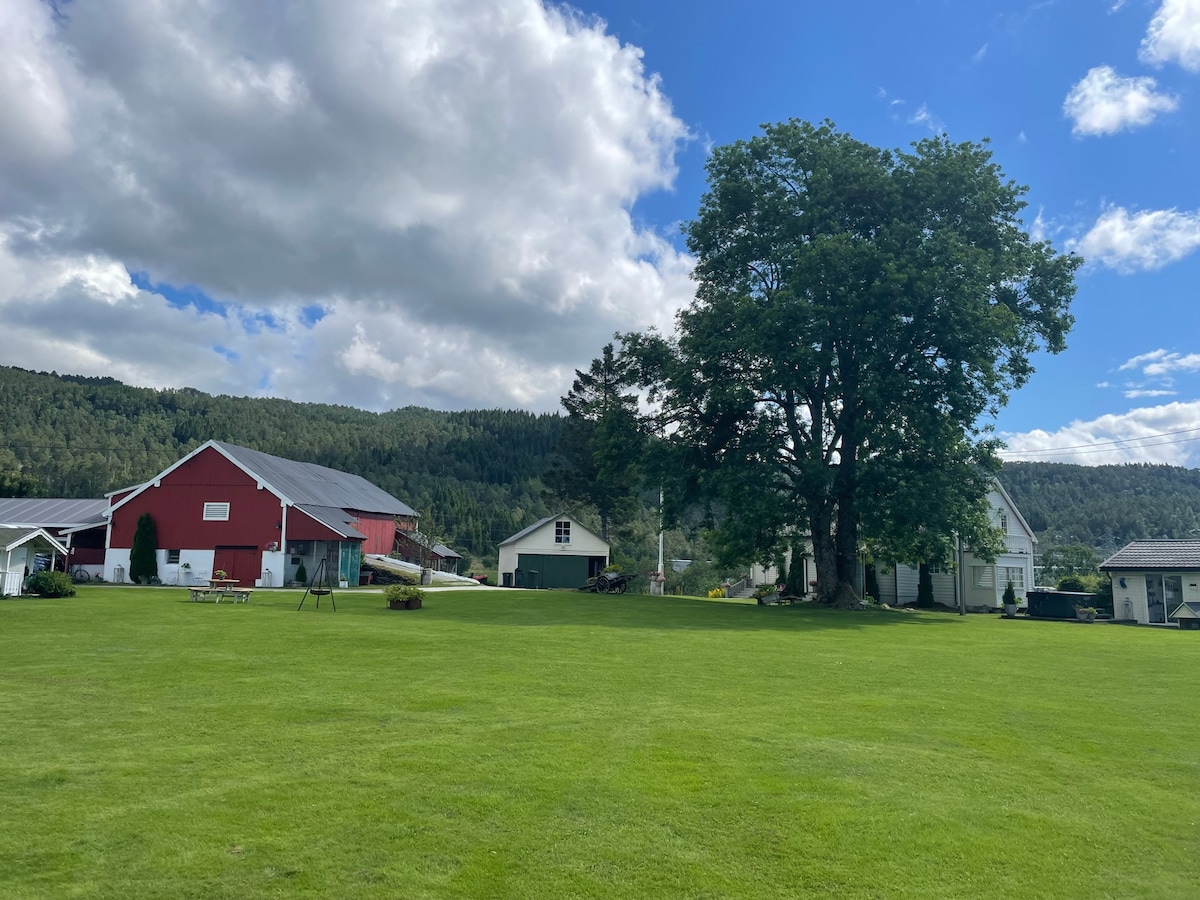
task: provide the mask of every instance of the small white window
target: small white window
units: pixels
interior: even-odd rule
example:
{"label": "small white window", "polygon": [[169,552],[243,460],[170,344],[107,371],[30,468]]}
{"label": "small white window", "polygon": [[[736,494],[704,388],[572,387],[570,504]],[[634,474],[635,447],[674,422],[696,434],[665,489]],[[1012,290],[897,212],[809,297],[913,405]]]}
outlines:
{"label": "small white window", "polygon": [[972,582],[975,588],[991,588],[994,586],[992,566],[972,566]]}
{"label": "small white window", "polygon": [[206,502],[204,505],[203,516],[203,520],[208,521],[229,521],[230,503],[226,502]]}
{"label": "small white window", "polygon": [[1005,534],[1009,534],[1009,520],[1007,512],[1000,512],[999,517],[999,527]]}
{"label": "small white window", "polygon": [[558,544],[570,544],[570,521],[556,521],[555,526],[556,535],[554,540]]}

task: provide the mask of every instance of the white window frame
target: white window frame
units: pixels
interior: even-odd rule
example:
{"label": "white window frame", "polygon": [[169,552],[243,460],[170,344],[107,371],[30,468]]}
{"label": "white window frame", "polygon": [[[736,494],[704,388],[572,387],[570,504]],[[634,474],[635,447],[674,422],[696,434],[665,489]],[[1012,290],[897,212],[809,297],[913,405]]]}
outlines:
{"label": "white window frame", "polygon": [[1001,511],[999,513],[999,528],[1007,535],[1009,532],[1009,517],[1007,512]]}
{"label": "white window frame", "polygon": [[567,545],[571,544],[571,524],[570,520],[557,520],[555,523],[555,543]]}
{"label": "white window frame", "polygon": [[230,517],[230,502],[205,502],[203,509],[203,521],[228,521]]}
{"label": "white window frame", "polygon": [[1025,568],[1022,566],[1003,566],[1003,576],[1000,582],[1006,587],[1009,581],[1013,582],[1014,590],[1022,594],[1025,589]]}

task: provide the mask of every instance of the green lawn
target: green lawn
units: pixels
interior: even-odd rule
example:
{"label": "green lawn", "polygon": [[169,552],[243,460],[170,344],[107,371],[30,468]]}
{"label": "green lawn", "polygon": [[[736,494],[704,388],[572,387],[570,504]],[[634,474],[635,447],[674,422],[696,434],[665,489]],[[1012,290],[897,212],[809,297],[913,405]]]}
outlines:
{"label": "green lawn", "polygon": [[1105,625],[1016,621],[935,613],[849,613],[692,600],[513,591],[433,593],[422,611],[388,612],[378,594],[339,592],[338,610],[295,609],[299,594],[257,592],[251,605],[187,604],[183,589],[91,587],[72,599],[0,601],[0,898],[707,897],[1200,897],[1200,634]]}

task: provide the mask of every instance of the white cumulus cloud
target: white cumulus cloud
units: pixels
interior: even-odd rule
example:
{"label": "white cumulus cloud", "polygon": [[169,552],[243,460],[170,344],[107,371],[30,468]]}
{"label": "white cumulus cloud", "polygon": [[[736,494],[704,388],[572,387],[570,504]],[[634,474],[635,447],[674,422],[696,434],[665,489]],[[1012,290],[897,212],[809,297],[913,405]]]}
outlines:
{"label": "white cumulus cloud", "polygon": [[1164,0],[1152,19],[1140,50],[1140,57],[1146,62],[1159,65],[1173,61],[1189,71],[1200,72],[1200,0]]}
{"label": "white cumulus cloud", "polygon": [[1123,207],[1112,207],[1105,211],[1083,238],[1073,243],[1072,248],[1082,254],[1087,260],[1097,262],[1123,273],[1157,269],[1181,259],[1200,248],[1200,212],[1181,212],[1177,210],[1150,210],[1131,213]]}
{"label": "white cumulus cloud", "polygon": [[[599,21],[539,0],[311,0],[289,4],[285,16],[272,4],[127,0],[52,5],[38,0],[0,0],[0,272],[0,320],[21,333],[19,366],[116,375],[143,384],[178,384],[236,393],[268,393],[377,408],[411,403],[450,408],[499,404],[554,408],[575,367],[584,367],[615,330],[667,325],[692,295],[691,259],[662,236],[636,223],[631,211],[638,197],[673,185],[676,152],[690,136],[637,47],[617,41]],[[227,315],[204,313],[132,284],[126,269],[159,284],[193,287],[225,306]],[[194,349],[206,364],[181,362]],[[320,307],[318,322],[301,311]]]}
{"label": "white cumulus cloud", "polygon": [[1147,76],[1135,77],[1124,77],[1108,66],[1098,66],[1090,70],[1069,92],[1063,104],[1064,113],[1073,120],[1073,133],[1080,135],[1103,135],[1149,124],[1158,114],[1175,111],[1180,101],[1172,95],[1158,92],[1155,79]]}
{"label": "white cumulus cloud", "polygon": [[1200,401],[1188,401],[1134,409],[1122,414],[1108,414],[1089,421],[1075,421],[1053,432],[1042,430],[1001,434],[1009,448],[1002,456],[1011,461],[1043,460],[1091,465],[1144,462],[1194,466],[1200,463]]}

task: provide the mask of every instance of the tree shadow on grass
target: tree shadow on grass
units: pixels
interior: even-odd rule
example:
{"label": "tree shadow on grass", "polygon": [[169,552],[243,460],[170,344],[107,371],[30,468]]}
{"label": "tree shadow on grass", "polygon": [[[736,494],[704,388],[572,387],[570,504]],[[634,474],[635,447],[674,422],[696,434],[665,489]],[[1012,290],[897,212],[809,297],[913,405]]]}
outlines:
{"label": "tree shadow on grass", "polygon": [[467,624],[525,627],[567,626],[686,630],[802,630],[825,629],[845,630],[893,626],[951,626],[959,617],[952,613],[928,612],[916,613],[891,610],[842,611],[810,604],[778,607],[678,597],[618,596],[548,591],[515,591],[510,593],[491,592],[487,596],[446,594],[428,596],[420,615]]}

